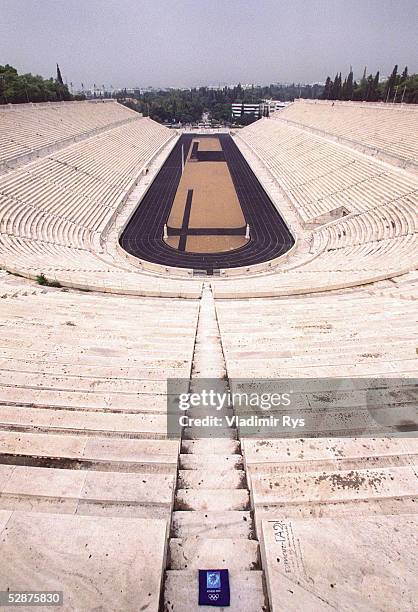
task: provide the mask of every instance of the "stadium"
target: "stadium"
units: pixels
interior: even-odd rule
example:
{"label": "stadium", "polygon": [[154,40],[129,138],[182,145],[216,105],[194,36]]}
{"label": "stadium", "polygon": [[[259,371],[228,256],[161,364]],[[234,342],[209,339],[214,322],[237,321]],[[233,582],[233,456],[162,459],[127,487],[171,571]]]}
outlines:
{"label": "stadium", "polygon": [[0,0],[0,345],[0,610],[56,610],[60,612],[389,612],[417,611],[418,373],[418,73],[416,64],[416,3],[387,0],[248,1],[88,0]]}
{"label": "stadium", "polygon": [[[2,336],[0,464],[0,503],[1,591],[22,588],[34,589],[65,591],[67,609],[113,609],[112,591],[121,591],[120,610],[197,610],[197,570],[203,567],[229,568],[232,611],[349,609],[393,609],[402,596],[405,609],[413,609],[413,566],[393,557],[391,570],[381,564],[391,557],[385,539],[412,555],[417,446],[414,437],[381,436],[369,425],[350,422],[338,438],[338,421],[354,408],[349,401],[332,404],[334,422],[320,425],[315,437],[244,438],[236,425],[209,439],[193,428],[184,427],[176,440],[167,431],[167,379],[216,379],[231,389],[237,379],[313,379],[317,394],[327,394],[327,378],[349,377],[365,387],[367,378],[409,380],[416,375],[417,223],[418,184],[417,107],[298,100],[286,108],[237,131],[189,133],[169,129],[111,100],[7,105],[0,108],[0,236]],[[391,432],[415,431],[414,404],[408,388],[393,398]],[[360,564],[373,567],[374,585],[360,578]],[[342,581],[341,560],[350,567],[350,584]],[[321,578],[316,561],[324,555],[328,560]],[[378,576],[385,580],[385,595],[376,586]],[[42,273],[45,285],[33,282]]]}

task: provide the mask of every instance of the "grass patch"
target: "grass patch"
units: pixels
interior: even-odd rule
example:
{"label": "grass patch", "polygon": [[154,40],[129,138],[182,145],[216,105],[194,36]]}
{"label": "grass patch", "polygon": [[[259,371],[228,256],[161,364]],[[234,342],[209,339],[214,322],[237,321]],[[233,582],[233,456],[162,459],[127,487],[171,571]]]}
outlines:
{"label": "grass patch", "polygon": [[61,284],[58,281],[54,280],[48,280],[46,276],[42,273],[41,273],[36,277],[36,281],[39,285],[46,286],[50,287],[61,288]]}

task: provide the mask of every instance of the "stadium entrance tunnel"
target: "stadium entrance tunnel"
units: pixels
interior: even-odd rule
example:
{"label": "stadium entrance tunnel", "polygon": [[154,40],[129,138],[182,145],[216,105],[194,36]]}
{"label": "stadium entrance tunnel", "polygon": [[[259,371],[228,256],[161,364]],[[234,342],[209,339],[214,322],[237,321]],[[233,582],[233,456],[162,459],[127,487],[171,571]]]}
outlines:
{"label": "stadium entrance tunnel", "polygon": [[219,269],[245,267],[265,262],[283,255],[294,245],[294,239],[287,226],[229,134],[206,135],[194,134],[183,134],[178,141],[123,231],[120,240],[121,247],[130,254],[140,259],[163,265],[205,271],[210,274]]}

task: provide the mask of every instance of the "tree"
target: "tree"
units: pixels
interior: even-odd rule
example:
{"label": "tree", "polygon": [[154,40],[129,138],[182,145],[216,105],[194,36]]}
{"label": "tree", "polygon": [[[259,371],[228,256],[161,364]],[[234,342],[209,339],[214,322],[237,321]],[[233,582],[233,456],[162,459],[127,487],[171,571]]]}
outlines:
{"label": "tree", "polygon": [[327,77],[324,90],[322,96],[322,98],[326,100],[330,99],[332,92],[332,87],[333,83],[330,77],[328,75]]}
{"label": "tree", "polygon": [[344,100],[352,100],[353,98],[354,89],[353,84],[354,77],[353,76],[353,71],[351,67],[350,66],[350,71],[347,78],[346,83]]}
{"label": "tree", "polygon": [[390,76],[387,81],[385,89],[385,101],[389,101],[390,100],[390,96],[393,95],[395,86],[397,81],[397,74],[398,66],[397,63],[394,67],[392,72]]}
{"label": "tree", "polygon": [[27,74],[19,75],[16,69],[6,63],[5,67],[0,65],[0,103],[15,103],[40,102],[62,100],[69,100],[73,99],[66,85],[60,83],[55,79],[44,79],[38,75]]}
{"label": "tree", "polygon": [[341,99],[342,89],[342,78],[341,71],[339,74],[337,73],[334,80],[331,90],[331,99],[335,100],[339,100]]}
{"label": "tree", "polygon": [[[360,82],[354,81],[353,72],[351,65],[349,75],[342,81],[342,76],[341,72],[336,74],[334,81],[328,76],[322,94],[319,96],[323,99],[366,101],[372,102],[390,100],[391,102],[418,103],[418,75],[409,75],[406,65],[401,75],[398,74],[398,67],[396,64],[390,76],[385,83],[380,83],[380,71],[377,71],[375,75],[370,74],[366,77],[366,72],[367,68],[365,68]],[[302,97],[310,97],[306,94]]]}
{"label": "tree", "polygon": [[366,101],[378,101],[379,97],[379,70],[374,77],[371,73],[367,79],[367,86],[365,98]]}
{"label": "tree", "polygon": [[56,81],[61,85],[65,84],[63,82],[63,80],[61,74],[61,72],[58,63],[56,65],[57,74]]}
{"label": "tree", "polygon": [[[299,97],[306,99],[377,101],[384,99],[384,89],[386,84],[380,83],[380,73],[363,76],[360,82],[354,80],[352,66],[345,78],[339,70],[333,80],[328,76],[325,84],[285,84],[276,83],[265,86],[252,86],[246,89],[239,84],[231,87],[225,86],[213,89],[207,87],[191,88],[186,90],[176,89],[157,90],[142,92],[138,91],[129,95],[131,101],[125,101],[127,97],[126,91],[122,90],[114,93],[117,99],[138,111],[160,122],[173,123],[174,119],[183,123],[194,123],[200,120],[204,112],[215,122],[232,123],[232,103],[244,104],[249,103],[259,104],[266,99],[291,101]],[[399,87],[396,102],[418,102],[418,76],[408,75],[407,80]],[[254,116],[244,114],[237,118],[236,122],[242,121],[246,123],[254,120]]]}
{"label": "tree", "polygon": [[379,78],[380,74],[378,70],[375,76],[372,82],[371,81],[369,99],[371,101],[378,101],[380,96],[379,87]]}

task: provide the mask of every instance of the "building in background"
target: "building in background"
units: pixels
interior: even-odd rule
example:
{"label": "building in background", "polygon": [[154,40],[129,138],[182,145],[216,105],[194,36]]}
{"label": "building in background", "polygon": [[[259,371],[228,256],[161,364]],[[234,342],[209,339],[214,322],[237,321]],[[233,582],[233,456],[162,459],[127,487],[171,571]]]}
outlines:
{"label": "building in background", "polygon": [[274,112],[288,105],[289,103],[273,100],[266,99],[258,103],[248,103],[240,102],[232,103],[231,107],[232,113],[232,118],[242,117],[244,115],[251,115],[257,118],[270,115],[270,113]]}
{"label": "building in background", "polygon": [[269,116],[271,112],[272,113],[281,109],[284,108],[290,104],[290,102],[283,102],[279,100],[266,99],[261,102],[262,108],[262,116]]}
{"label": "building in background", "polygon": [[238,102],[236,103],[232,103],[231,107],[232,109],[232,118],[236,118],[240,117],[244,115],[252,115],[256,117],[261,117],[261,103],[248,103]]}

